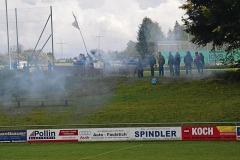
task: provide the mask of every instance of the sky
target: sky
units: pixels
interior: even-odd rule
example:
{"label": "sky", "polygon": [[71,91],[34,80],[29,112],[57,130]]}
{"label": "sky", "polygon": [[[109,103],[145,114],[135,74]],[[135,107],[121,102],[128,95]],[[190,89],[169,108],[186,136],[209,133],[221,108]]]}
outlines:
{"label": "sky", "polygon": [[[168,30],[173,28],[176,21],[178,21],[181,25],[181,17],[184,16],[184,11],[178,8],[186,1],[184,0],[7,0],[9,35],[9,47],[11,52],[17,44],[17,35],[18,37],[18,42],[26,49],[32,49],[36,48],[38,50],[43,48],[43,52],[52,52],[52,42],[51,37],[48,42],[47,40],[51,34],[51,22],[46,23],[50,13],[50,6],[52,6],[53,34],[53,39],[54,53],[56,58],[72,58],[77,56],[81,53],[86,54],[86,48],[88,52],[93,49],[100,49],[107,53],[109,51],[122,51],[127,48],[127,44],[130,40],[137,41],[137,36],[138,28],[142,22],[143,18],[147,17],[158,23],[162,28],[163,32],[167,34]],[[6,18],[6,5],[5,0],[0,0],[0,53],[8,53],[7,27]],[[71,24],[74,22],[73,12],[76,17],[82,34],[81,36],[80,31]],[[16,30],[16,18],[18,22]],[[46,24],[44,32],[43,29]],[[42,34],[41,38],[38,37]],[[86,45],[85,49],[84,41]],[[38,39],[39,42],[37,46]]]}

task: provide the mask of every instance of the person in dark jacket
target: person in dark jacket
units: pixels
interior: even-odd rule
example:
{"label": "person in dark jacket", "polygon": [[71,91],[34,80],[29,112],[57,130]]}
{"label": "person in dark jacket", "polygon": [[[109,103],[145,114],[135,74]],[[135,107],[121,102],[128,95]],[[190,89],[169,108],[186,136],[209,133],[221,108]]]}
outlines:
{"label": "person in dark jacket", "polygon": [[152,55],[154,54],[150,54],[149,58],[149,62],[151,73],[152,78],[154,75],[154,67],[156,63],[156,58]]}
{"label": "person in dark jacket", "polygon": [[175,75],[179,76],[180,74],[180,63],[181,61],[180,54],[177,52],[176,51],[174,64],[175,70]]}
{"label": "person in dark jacket", "polygon": [[200,71],[202,75],[203,73],[204,61],[204,57],[202,53],[199,53],[199,57],[200,67]]}
{"label": "person in dark jacket", "polygon": [[134,71],[136,71],[139,78],[142,78],[143,76],[143,65],[141,61],[140,60],[139,58],[138,61],[136,65],[136,70]]}
{"label": "person in dark jacket", "polygon": [[164,76],[164,67],[163,67],[165,63],[165,59],[163,55],[162,56],[161,52],[159,52],[158,60],[159,68],[159,76]]}
{"label": "person in dark jacket", "polygon": [[191,76],[192,74],[192,65],[193,59],[189,51],[185,52],[187,53],[185,57],[184,58],[185,67],[186,71],[186,75],[188,75],[189,72]]}
{"label": "person in dark jacket", "polygon": [[195,52],[195,56],[194,63],[198,71],[198,74],[200,74],[200,58],[198,52]]}
{"label": "person in dark jacket", "polygon": [[168,63],[170,72],[170,76],[174,76],[174,57],[170,51],[169,54]]}

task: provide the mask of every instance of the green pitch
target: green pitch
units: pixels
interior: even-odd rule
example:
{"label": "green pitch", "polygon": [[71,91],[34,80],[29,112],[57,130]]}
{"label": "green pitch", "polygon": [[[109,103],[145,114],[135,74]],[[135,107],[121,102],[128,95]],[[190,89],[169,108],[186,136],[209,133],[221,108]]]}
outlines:
{"label": "green pitch", "polygon": [[19,144],[0,144],[0,154],[1,160],[18,159],[35,159],[33,160],[42,159],[53,159],[62,160],[67,159],[71,160],[75,159],[80,160],[124,160],[122,159],[131,160],[163,160],[201,160],[205,159],[220,160],[238,160],[240,156],[240,142],[236,141],[227,142],[227,141],[160,141],[148,142],[99,142],[77,143],[37,143],[27,144],[23,143]]}

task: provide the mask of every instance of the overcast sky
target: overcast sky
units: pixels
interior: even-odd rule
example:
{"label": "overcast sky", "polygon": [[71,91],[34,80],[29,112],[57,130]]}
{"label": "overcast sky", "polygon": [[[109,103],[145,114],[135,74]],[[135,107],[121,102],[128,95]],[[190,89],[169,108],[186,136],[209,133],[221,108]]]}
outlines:
{"label": "overcast sky", "polygon": [[[74,21],[73,12],[77,18],[81,31],[87,47],[88,52],[92,49],[97,49],[99,46],[99,34],[104,37],[100,37],[100,48],[106,52],[110,50],[113,51],[121,51],[125,49],[129,40],[136,41],[138,27],[142,22],[143,18],[147,17],[151,19],[155,22],[158,22],[165,34],[167,34],[168,30],[174,26],[176,20],[181,24],[181,18],[184,14],[183,10],[179,9],[179,6],[186,1],[184,0],[8,0],[8,5],[10,46],[16,46],[16,27],[15,8],[17,9],[18,31],[19,43],[23,45],[24,49],[35,48],[35,47],[50,13],[50,6],[52,6],[53,15],[54,47],[55,56],[58,58],[71,58],[82,53],[86,54],[86,52],[82,38],[78,29],[74,28],[72,24]],[[7,38],[5,0],[0,0],[0,53],[7,53]],[[51,27],[49,22],[36,49],[41,49],[51,33]],[[43,52],[51,52],[51,41],[50,39],[44,48]],[[58,43],[64,43],[63,45]]]}

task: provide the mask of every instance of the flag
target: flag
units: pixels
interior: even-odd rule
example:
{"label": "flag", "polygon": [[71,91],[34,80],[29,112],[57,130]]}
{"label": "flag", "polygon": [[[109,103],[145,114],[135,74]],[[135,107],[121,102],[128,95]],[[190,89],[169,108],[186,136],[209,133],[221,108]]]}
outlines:
{"label": "flag", "polygon": [[77,21],[76,20],[71,24],[78,29],[79,29],[79,27]]}

